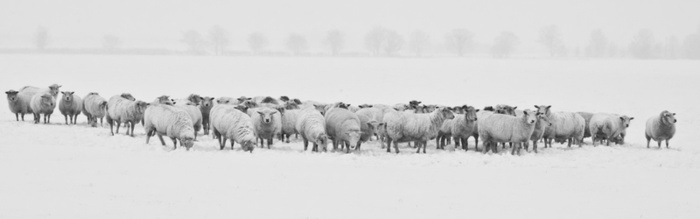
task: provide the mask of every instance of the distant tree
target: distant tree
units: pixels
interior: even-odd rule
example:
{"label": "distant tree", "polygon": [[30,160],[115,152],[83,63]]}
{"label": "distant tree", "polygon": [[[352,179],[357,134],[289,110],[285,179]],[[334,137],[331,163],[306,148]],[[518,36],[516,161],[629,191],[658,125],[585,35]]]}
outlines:
{"label": "distant tree", "polygon": [[564,47],[558,27],[555,25],[551,25],[545,27],[541,29],[538,41],[542,44],[547,48],[549,52],[551,57],[562,54],[561,50],[566,50]]}
{"label": "distant tree", "polygon": [[405,43],[404,39],[400,34],[393,30],[391,30],[387,32],[385,43],[383,48],[387,56],[394,56],[398,55],[397,53],[402,49]]}
{"label": "distant tree", "polygon": [[201,34],[197,31],[193,30],[189,30],[189,31],[184,32],[181,40],[187,47],[187,52],[193,55],[199,55],[204,54],[205,41]]}
{"label": "distant tree", "polygon": [[510,56],[510,55],[515,49],[519,42],[518,38],[513,32],[505,31],[495,38],[493,47],[492,48],[492,55],[497,58],[506,58]]}
{"label": "distant tree", "polygon": [[696,32],[696,33],[691,34],[686,37],[683,44],[685,57],[691,59],[700,59],[700,26]]}
{"label": "distant tree", "polygon": [[268,41],[264,34],[259,32],[255,32],[249,35],[248,42],[249,46],[252,52],[258,54],[262,53],[267,46],[268,45]]}
{"label": "distant tree", "polygon": [[412,32],[409,38],[409,49],[417,56],[422,56],[426,50],[427,50],[430,45],[430,37],[426,32],[419,30]]}
{"label": "distant tree", "polygon": [[38,27],[33,37],[34,43],[38,50],[43,50],[48,46],[50,38],[48,29],[44,27]]}
{"label": "distant tree", "polygon": [[468,50],[472,48],[473,44],[473,36],[474,36],[472,32],[466,29],[455,29],[445,35],[445,39],[447,48],[454,52],[459,56],[463,56]]}
{"label": "distant tree", "polygon": [[385,46],[384,45],[387,38],[387,36],[390,31],[385,28],[381,27],[375,27],[369,31],[365,36],[365,46],[374,56],[378,56],[381,54],[382,50]]}
{"label": "distant tree", "polygon": [[299,34],[293,33],[287,38],[286,45],[289,50],[295,55],[300,55],[304,53],[308,48],[308,43],[305,37]]}
{"label": "distant tree", "polygon": [[230,42],[230,38],[228,32],[224,29],[217,25],[210,28],[208,37],[209,43],[212,49],[213,54],[216,55],[222,55],[224,54],[227,47],[229,46]]}
{"label": "distant tree", "polygon": [[642,29],[634,36],[632,42],[630,43],[629,50],[634,57],[642,59],[646,59],[653,58],[654,48],[655,42],[652,30],[646,29]]}
{"label": "distant tree", "polygon": [[344,46],[345,41],[344,43],[345,38],[344,34],[339,30],[332,30],[327,32],[327,34],[324,40],[324,42],[329,48],[332,55],[335,56],[339,55]]}
{"label": "distant tree", "polygon": [[607,55],[608,42],[607,38],[604,33],[599,29],[597,29],[593,31],[592,30],[588,47],[589,54],[587,54],[591,57],[602,57],[606,55]]}
{"label": "distant tree", "polygon": [[118,37],[114,35],[105,35],[103,38],[102,42],[103,46],[103,49],[109,51],[114,51],[120,46],[122,42],[119,37]]}
{"label": "distant tree", "polygon": [[666,43],[662,46],[664,46],[663,51],[663,57],[669,59],[676,59],[680,57],[680,45],[679,41],[676,36],[670,36],[666,41]]}

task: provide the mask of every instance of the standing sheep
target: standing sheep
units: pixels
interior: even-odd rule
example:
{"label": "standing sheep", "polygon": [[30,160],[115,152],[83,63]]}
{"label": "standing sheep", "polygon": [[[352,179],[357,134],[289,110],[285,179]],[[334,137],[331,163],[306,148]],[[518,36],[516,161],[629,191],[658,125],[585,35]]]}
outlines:
{"label": "standing sheep", "polygon": [[376,130],[377,128],[380,123],[375,120],[363,115],[360,115],[356,114],[358,117],[360,121],[360,128],[361,132],[360,139],[358,143],[356,150],[360,148],[362,143],[369,141],[374,134],[375,136]]}
{"label": "standing sheep", "polygon": [[[547,120],[553,125],[545,128],[545,132],[543,136],[545,143],[545,147],[551,147],[551,141],[555,139],[573,139],[581,148],[585,129],[585,119],[579,114],[571,112],[551,112],[551,105],[547,106],[541,105],[536,107],[538,116],[539,114],[547,116]],[[569,140],[568,147],[571,147],[572,140]]]}
{"label": "standing sheep", "polygon": [[659,115],[651,117],[647,120],[645,132],[645,136],[647,140],[647,147],[649,148],[651,138],[658,143],[658,146],[660,149],[662,141],[666,140],[666,147],[669,148],[669,140],[674,136],[676,129],[674,124],[678,121],[675,117],[676,113],[672,113],[664,109]]}
{"label": "standing sheep", "polygon": [[212,108],[211,113],[211,128],[212,133],[218,140],[220,146],[220,150],[224,149],[227,139],[231,139],[231,148],[233,150],[234,142],[238,142],[244,151],[252,152],[255,147],[256,142],[256,138],[254,129],[251,118],[246,114],[237,109],[233,105],[219,104]]}
{"label": "standing sheep", "polygon": [[576,112],[584,118],[585,122],[584,134],[584,138],[591,137],[590,128],[590,121],[594,114],[593,113],[585,112]]}
{"label": "standing sheep", "polygon": [[197,140],[197,135],[199,131],[202,127],[202,113],[196,103],[190,102],[186,102],[188,103],[177,103],[173,106],[184,111],[189,115],[193,126],[194,132],[193,131],[194,136],[194,140]]}
{"label": "standing sheep", "polygon": [[[552,125],[544,114],[541,114],[537,115],[537,121],[535,125],[535,128],[530,138],[533,144],[533,149],[535,153],[538,153],[537,146],[537,142],[542,139],[545,133],[546,128],[551,126]],[[525,149],[528,150],[529,144],[525,143]]]}
{"label": "standing sheep", "polygon": [[603,140],[607,140],[606,146],[610,146],[610,142],[619,136],[624,139],[627,128],[634,117],[622,116],[616,114],[598,113],[591,118],[590,127],[590,133],[591,131],[594,146],[597,146],[596,142],[599,140],[602,142]]}
{"label": "standing sheep", "polygon": [[423,146],[423,152],[426,153],[425,148],[430,137],[436,136],[439,129],[444,121],[448,119],[454,119],[454,115],[450,108],[440,108],[429,114],[410,114],[394,111],[385,114],[384,117],[385,128],[388,136],[387,141],[387,152],[391,152],[390,147],[393,140],[396,153],[399,153],[398,147],[398,143],[405,142],[415,141],[418,147],[418,154],[420,151],[420,146]]}
{"label": "standing sheep", "polygon": [[297,134],[298,132],[296,128],[298,117],[300,110],[290,110],[286,109],[282,115],[281,120],[282,118],[282,125],[280,137],[280,141],[284,141],[289,144],[290,140],[289,139],[292,134]]}
{"label": "standing sheep", "polygon": [[478,119],[478,131],[479,135],[482,139],[484,147],[483,153],[487,153],[490,147],[495,154],[497,151],[497,143],[511,142],[517,145],[512,150],[511,154],[515,155],[517,149],[518,154],[523,144],[528,142],[534,130],[536,121],[536,113],[529,110],[524,110],[522,116],[518,117],[500,114],[494,114],[482,119]]}
{"label": "standing sheep", "polygon": [[[437,134],[436,141],[437,150],[438,149],[444,149],[444,146],[450,144],[450,140],[452,137],[452,127],[455,122],[454,119],[446,119],[443,123],[440,128]],[[455,119],[457,119],[460,117],[456,114]]]}
{"label": "standing sheep", "polygon": [[302,137],[304,144],[304,150],[307,151],[309,140],[313,143],[312,151],[319,152],[320,150],[327,151],[328,136],[326,132],[325,118],[320,112],[313,107],[308,106],[299,110],[297,117],[297,122],[295,127]]}
{"label": "standing sheep", "polygon": [[63,95],[59,104],[59,109],[61,113],[65,118],[66,124],[69,124],[69,117],[71,124],[76,124],[77,122],[78,115],[80,115],[82,108],[82,100],[79,96],[74,94],[74,92],[62,91]]}
{"label": "standing sheep", "polygon": [[10,111],[16,115],[16,120],[19,121],[21,114],[21,118],[23,122],[24,120],[24,115],[32,112],[30,109],[30,100],[25,100],[19,97],[18,94],[19,92],[14,90],[10,90],[6,92],[7,96],[8,104]]}
{"label": "standing sheep", "polygon": [[115,122],[117,127],[116,133],[118,133],[122,122],[126,123],[130,123],[130,127],[127,127],[126,134],[134,137],[134,133],[133,133],[135,125],[138,121],[142,121],[144,113],[148,105],[146,102],[140,101],[134,101],[127,99],[119,95],[117,95],[110,98],[108,102],[108,107],[106,118],[107,121],[110,126],[110,130],[112,137],[114,133],[113,127]]}
{"label": "standing sheep", "polygon": [[29,98],[30,99],[35,95],[41,93],[49,93],[56,99],[58,98],[59,88],[62,87],[61,85],[53,84],[47,87],[41,88],[30,86],[26,86],[22,88],[21,88],[19,92],[21,96],[25,96]]}
{"label": "standing sheep", "polygon": [[278,135],[281,131],[282,125],[281,116],[281,112],[275,109],[268,107],[262,107],[258,108],[248,109],[248,113],[253,121],[253,125],[256,135],[260,141],[261,148],[264,146],[264,140],[267,140],[267,146],[269,150],[273,142],[273,138]]}
{"label": "standing sheep", "polygon": [[460,145],[466,152],[468,149],[468,137],[474,137],[475,143],[475,150],[478,150],[478,143],[479,137],[477,127],[477,122],[479,109],[476,109],[472,106],[467,106],[465,105],[460,108],[463,108],[464,114],[456,115],[452,124],[451,131],[456,147]]}
{"label": "standing sheep", "polygon": [[55,105],[56,100],[52,94],[48,93],[38,93],[33,96],[30,103],[30,107],[34,115],[34,121],[37,125],[40,121],[40,114],[44,114],[44,124],[50,123],[50,118],[56,106]]}
{"label": "standing sheep", "polygon": [[350,146],[359,151],[358,142],[361,136],[361,131],[360,120],[357,115],[346,109],[340,108],[331,108],[326,112],[325,117],[326,130],[329,136],[333,141],[333,147],[336,151],[338,144],[347,148],[345,153],[349,153]]}
{"label": "standing sheep", "polygon": [[202,114],[202,124],[204,132],[204,135],[209,135],[210,125],[210,112],[213,106],[214,101],[214,97],[202,97],[201,99],[201,103],[199,106],[200,110]]}
{"label": "standing sheep", "polygon": [[82,108],[83,106],[82,112],[87,118],[88,122],[92,127],[96,127],[98,117],[100,120],[100,126],[104,125],[103,124],[103,119],[107,112],[107,106],[108,102],[96,92],[92,92],[87,95],[83,99]]}
{"label": "standing sheep", "polygon": [[165,135],[173,140],[174,149],[177,149],[177,140],[179,140],[181,145],[185,147],[188,151],[194,144],[194,130],[192,121],[189,114],[181,109],[169,105],[161,104],[153,104],[146,109],[144,113],[144,128],[147,136],[146,139],[146,144],[148,144],[151,136],[156,134],[164,147],[166,145],[162,136]]}

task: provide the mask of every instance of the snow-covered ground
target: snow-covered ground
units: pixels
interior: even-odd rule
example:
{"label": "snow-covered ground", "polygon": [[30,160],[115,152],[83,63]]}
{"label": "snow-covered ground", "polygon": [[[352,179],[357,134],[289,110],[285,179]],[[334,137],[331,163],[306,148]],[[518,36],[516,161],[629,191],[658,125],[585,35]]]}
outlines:
{"label": "snow-covered ground", "polygon": [[[536,104],[552,104],[554,110],[622,113],[636,117],[628,131],[627,146],[568,148],[562,145],[521,156],[512,156],[506,153],[485,155],[472,151],[436,151],[433,141],[429,143],[428,154],[416,154],[404,145],[401,154],[386,154],[375,141],[364,146],[361,153],[305,153],[300,142],[276,143],[271,150],[258,148],[251,155],[238,149],[220,151],[210,136],[202,136],[192,151],[162,147],[157,140],[146,145],[143,129],[138,125],[135,138],[120,135],[110,137],[108,127],[90,128],[85,126],[85,116],[80,116],[78,126],[66,126],[57,111],[50,125],[33,125],[29,114],[26,122],[15,122],[4,100],[0,104],[0,192],[0,218],[151,218],[250,217],[297,218],[500,218],[505,217],[586,218],[697,218],[700,214],[700,149],[697,145],[700,118],[697,100],[700,62],[681,61],[587,60],[523,60],[324,58],[187,57],[150,56],[0,55],[1,89],[6,91],[28,85],[42,86],[57,83],[63,85],[62,90],[73,91],[80,95],[95,91],[106,97],[128,91],[137,98],[149,101],[162,94],[183,97],[190,93],[216,96],[282,95],[328,102],[339,100],[352,103],[396,103],[416,99],[429,103],[482,106],[503,103],[529,108]],[[678,132],[669,149],[647,149],[643,132],[646,119],[665,109],[678,113]]]}

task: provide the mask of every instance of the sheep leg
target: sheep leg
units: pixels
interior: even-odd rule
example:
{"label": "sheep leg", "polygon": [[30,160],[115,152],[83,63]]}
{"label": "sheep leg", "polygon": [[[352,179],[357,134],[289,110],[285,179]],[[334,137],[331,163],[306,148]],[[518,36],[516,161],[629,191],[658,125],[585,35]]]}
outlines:
{"label": "sheep leg", "polygon": [[647,148],[650,148],[650,140],[651,140],[649,136],[645,134],[645,135],[647,142]]}
{"label": "sheep leg", "polygon": [[343,142],[343,143],[346,150],[346,153],[349,153],[350,147],[349,141],[347,141]]}
{"label": "sheep leg", "polygon": [[358,141],[357,146],[355,149],[356,151],[360,151],[360,149],[362,142],[360,141]]}
{"label": "sheep leg", "polygon": [[[134,133],[135,123],[133,122],[131,122],[131,133],[130,131],[131,137],[134,137]],[[129,128],[127,126],[127,132]]]}
{"label": "sheep leg", "polygon": [[153,130],[147,130],[146,143],[147,144],[149,144],[149,141],[151,137],[152,131]]}
{"label": "sheep leg", "polygon": [[467,138],[455,139],[455,143],[456,142],[459,140],[462,146],[462,149],[466,151],[468,151],[468,136]]}
{"label": "sheep leg", "polygon": [[117,121],[116,122],[116,134],[120,133],[119,132],[119,129],[121,125],[121,122]]}
{"label": "sheep leg", "polygon": [[270,136],[267,141],[267,145],[268,149],[270,149],[273,142],[273,138],[274,137]]}
{"label": "sheep leg", "polygon": [[386,141],[387,147],[386,145],[387,149],[387,153],[390,153],[391,151],[391,145],[392,141],[391,138],[387,137],[386,136]]}
{"label": "sheep leg", "polygon": [[427,146],[427,141],[423,141],[422,143],[423,147],[423,152],[425,155]]}
{"label": "sheep leg", "polygon": [[175,138],[171,138],[172,142],[173,140],[174,148],[173,147],[174,150],[177,149],[177,139]]}
{"label": "sheep leg", "polygon": [[157,133],[157,135],[162,144],[162,146],[165,146],[166,145],[162,136],[162,135],[163,134]]}
{"label": "sheep leg", "polygon": [[[25,114],[23,113],[22,112],[21,117],[22,121],[26,121],[24,119]],[[19,120],[18,119],[18,121],[19,121]]]}
{"label": "sheep leg", "polygon": [[399,152],[398,146],[398,142],[396,141],[392,142],[394,143],[394,148],[396,153],[398,154]]}
{"label": "sheep leg", "polygon": [[441,138],[443,137],[437,137],[436,140],[436,149],[441,149],[441,144],[440,144],[441,142]]}
{"label": "sheep leg", "polygon": [[669,146],[669,139],[666,139],[665,143],[666,141],[666,147],[668,150]]}
{"label": "sheep leg", "polygon": [[414,145],[416,149],[417,147],[417,149],[416,153],[420,153],[421,145],[422,144],[418,141],[414,141]]}
{"label": "sheep leg", "polygon": [[[306,138],[302,136],[303,137],[304,151],[306,151],[308,147],[308,139],[306,139]],[[312,151],[314,150],[312,147]]]}
{"label": "sheep leg", "polygon": [[[233,150],[235,143],[235,142],[232,138],[230,144],[231,145],[231,149]],[[251,152],[252,154],[252,150],[251,148]]]}
{"label": "sheep leg", "polygon": [[657,141],[658,145],[658,148],[660,148],[662,143],[662,140],[658,140],[660,141]]}

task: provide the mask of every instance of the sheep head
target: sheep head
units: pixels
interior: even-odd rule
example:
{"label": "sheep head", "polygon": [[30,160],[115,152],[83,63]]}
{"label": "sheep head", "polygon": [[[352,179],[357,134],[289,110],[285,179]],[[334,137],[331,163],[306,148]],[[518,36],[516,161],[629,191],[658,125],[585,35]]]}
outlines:
{"label": "sheep head", "polygon": [[55,96],[58,95],[59,91],[59,89],[61,86],[62,85],[53,84],[49,86],[51,95]]}
{"label": "sheep head", "polygon": [[356,148],[361,136],[361,131],[359,130],[349,130],[343,134],[347,135],[345,137],[348,142],[350,148]]}
{"label": "sheep head", "polygon": [[281,96],[279,99],[284,102],[287,102],[291,99],[287,96]]}
{"label": "sheep head", "polygon": [[202,97],[196,94],[190,94],[187,99],[189,101],[193,103],[195,103],[195,105],[200,105],[202,98]]}
{"label": "sheep head", "polygon": [[148,103],[141,101],[136,101],[135,104],[136,112],[140,113],[138,114],[142,114],[144,113],[146,109],[149,105]]}
{"label": "sheep head", "polygon": [[135,101],[136,99],[129,93],[122,93],[120,96],[125,99],[132,100],[130,101]]}
{"label": "sheep head", "polygon": [[45,106],[47,106],[54,107],[55,101],[53,96],[49,93],[46,93],[41,96],[41,104]]}
{"label": "sheep head", "polygon": [[200,100],[201,106],[205,107],[209,107],[213,105],[214,98],[212,97],[200,97]]}
{"label": "sheep head", "polygon": [[536,105],[534,106],[537,110],[534,112],[537,114],[542,114],[546,116],[549,116],[550,112],[551,105]]}
{"label": "sheep head", "polygon": [[368,104],[363,104],[358,106],[360,108],[372,108],[372,105]]}
{"label": "sheep head", "polygon": [[[476,109],[472,106],[463,105],[463,110],[465,115],[465,119],[469,122],[477,121],[477,119],[478,119],[476,114],[479,110],[480,109]],[[465,107],[467,108],[464,108]]]}
{"label": "sheep head", "polygon": [[453,111],[452,113],[452,109],[449,107],[441,107],[439,108],[432,113],[439,113],[441,117],[445,118],[446,119],[452,119],[455,117]]}
{"label": "sheep head", "polygon": [[18,95],[17,97],[18,91],[12,90],[10,90],[5,92],[7,95],[7,97],[8,101],[13,102],[17,101],[18,99]]}
{"label": "sheep head", "polygon": [[314,143],[318,146],[318,150],[321,151],[327,151],[328,140],[328,136],[324,133],[322,133],[316,137],[314,141]]}
{"label": "sheep head", "polygon": [[525,120],[527,124],[535,124],[538,118],[537,115],[539,115],[535,112],[530,110],[524,110],[523,113],[523,117]]}
{"label": "sheep head", "polygon": [[254,140],[245,140],[240,143],[243,150],[252,153],[255,147],[256,147],[256,142],[255,144]]}
{"label": "sheep head", "polygon": [[257,112],[260,116],[262,122],[266,124],[270,124],[273,120],[273,115],[280,111],[274,110],[263,110],[261,111],[257,111]]}
{"label": "sheep head", "polygon": [[620,117],[620,118],[622,126],[626,128],[629,127],[631,120],[635,119],[633,118],[635,117],[621,116]]}
{"label": "sheep head", "polygon": [[677,120],[675,117],[676,113],[672,113],[667,111],[663,111],[661,114],[661,118],[663,123],[668,124],[674,124],[678,121]]}

